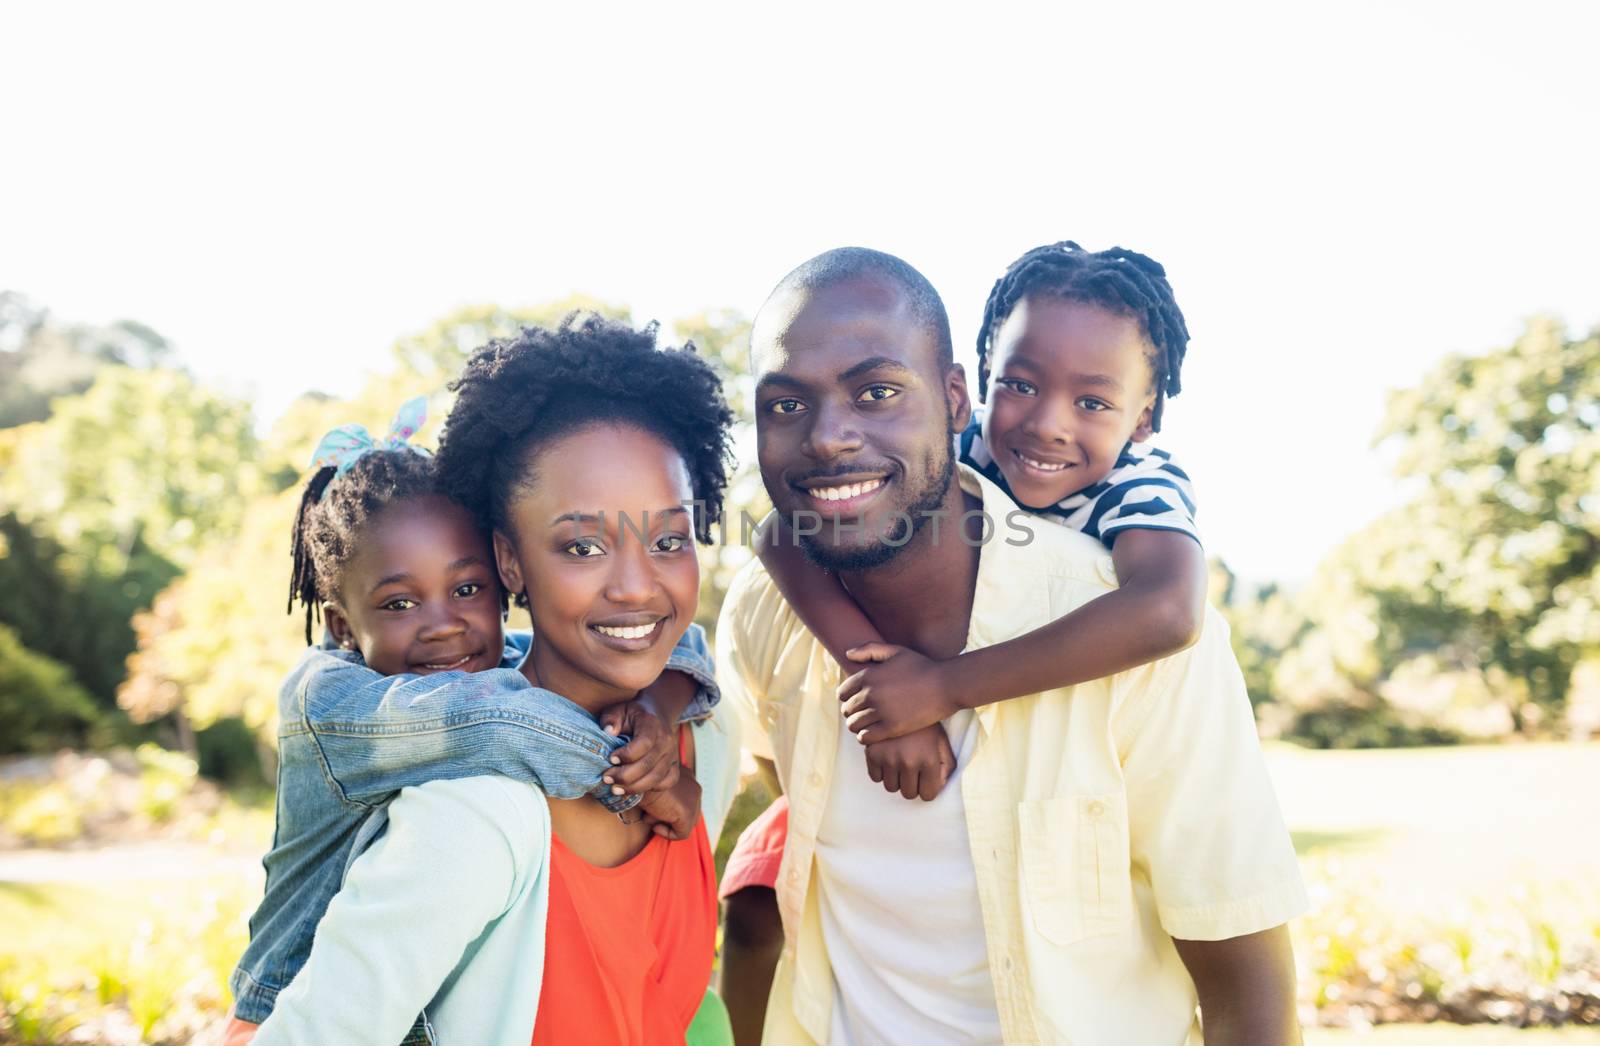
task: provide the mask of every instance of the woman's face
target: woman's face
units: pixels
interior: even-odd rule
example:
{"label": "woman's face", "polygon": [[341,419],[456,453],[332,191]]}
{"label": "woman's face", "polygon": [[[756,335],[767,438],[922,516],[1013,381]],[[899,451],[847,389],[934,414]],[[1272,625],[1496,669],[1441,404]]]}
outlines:
{"label": "woman's face", "polygon": [[593,711],[632,697],[656,679],[696,612],[699,576],[690,505],[693,495],[686,467],[678,452],[659,437],[627,424],[597,423],[549,443],[530,463],[533,481],[509,506],[510,533],[495,533],[495,552],[502,579],[511,592],[526,592],[536,637],[530,678]]}

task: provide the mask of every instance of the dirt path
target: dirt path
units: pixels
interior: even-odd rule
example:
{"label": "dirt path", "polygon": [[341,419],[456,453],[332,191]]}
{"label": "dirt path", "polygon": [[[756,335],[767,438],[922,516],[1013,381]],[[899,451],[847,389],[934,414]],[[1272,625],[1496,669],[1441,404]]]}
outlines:
{"label": "dirt path", "polygon": [[227,851],[202,843],[174,841],[154,841],[113,845],[89,849],[29,849],[0,852],[0,883],[101,883],[118,880],[178,880],[231,874],[258,883],[262,874],[259,856]]}

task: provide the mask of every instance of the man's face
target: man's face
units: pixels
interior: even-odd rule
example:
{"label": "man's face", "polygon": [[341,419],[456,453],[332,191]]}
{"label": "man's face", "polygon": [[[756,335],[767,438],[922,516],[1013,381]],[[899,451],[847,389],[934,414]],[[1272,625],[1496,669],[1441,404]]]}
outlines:
{"label": "man's face", "polygon": [[952,433],[964,427],[970,412],[962,368],[943,366],[934,337],[915,320],[897,287],[879,279],[864,277],[768,303],[753,334],[758,454],[763,481],[777,511],[793,526],[810,558],[838,572],[870,569],[893,558],[940,507],[953,477]]}

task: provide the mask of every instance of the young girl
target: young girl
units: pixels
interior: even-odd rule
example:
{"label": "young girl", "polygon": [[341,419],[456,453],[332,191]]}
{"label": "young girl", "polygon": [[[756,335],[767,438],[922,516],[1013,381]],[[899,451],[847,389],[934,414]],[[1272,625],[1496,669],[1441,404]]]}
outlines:
{"label": "young girl", "polygon": [[[317,934],[310,957],[261,1031],[261,1042],[393,1043],[421,1010],[447,1043],[681,1043],[706,994],[714,947],[716,912],[710,845],[737,784],[737,740],[716,715],[674,738],[693,769],[662,795],[658,818],[676,821],[697,807],[704,813],[688,839],[670,839],[642,824],[624,824],[591,799],[555,799],[537,787],[489,775],[406,788],[390,807],[387,834],[356,860]],[[468,361],[438,460],[444,487],[491,525],[498,575],[534,618],[534,644],[520,671],[530,682],[558,690],[590,713],[631,700],[658,675],[695,613],[699,573],[693,538],[707,539],[719,512],[727,475],[730,415],[713,372],[689,350],[657,350],[653,327],[641,331],[595,318],[494,343]]]}
{"label": "young girl", "polygon": [[[506,604],[487,534],[468,509],[439,490],[432,459],[407,441],[423,423],[424,399],[404,405],[387,439],[377,444],[358,426],[341,426],[322,440],[295,524],[290,609],[298,598],[305,606],[307,639],[318,611],[326,620],[332,646],[310,648],[281,690],[277,824],[263,900],[251,920],[252,940],[231,981],[237,1003],[231,1033],[240,1041],[271,1012],[276,996],[304,963],[316,928],[363,833],[375,834],[383,819],[373,814],[403,785],[496,772],[536,783],[552,796],[598,795],[612,810],[629,811],[643,799],[645,812],[666,813],[659,801],[678,776],[675,733],[661,724],[649,702],[616,705],[596,718],[551,690],[533,688],[517,668],[528,652],[530,636],[503,633]],[[673,654],[666,680],[657,698],[672,722],[702,683],[707,689],[691,712],[703,716],[716,696],[702,636],[695,633]],[[675,806],[658,830],[687,837],[693,813]]]}
{"label": "young girl", "polygon": [[[865,664],[839,686],[842,715],[866,749],[869,775],[909,799],[937,796],[955,765],[941,722],[957,711],[1108,676],[1180,651],[1196,641],[1203,616],[1207,576],[1189,479],[1165,451],[1142,445],[1159,429],[1166,397],[1177,394],[1189,334],[1162,265],[1142,254],[1118,248],[1092,253],[1069,240],[1032,249],[1011,264],[988,296],[977,342],[980,407],[957,440],[959,459],[1000,486],[1025,511],[1087,533],[1110,548],[1121,586],[1034,632],[941,662],[886,642],[833,576],[807,563],[787,529],[767,526],[757,552],[791,607],[841,664]],[[727,900],[724,993],[741,1042],[757,1038],[780,933],[772,892],[787,814],[782,798],[742,834],[725,871],[721,895]],[[736,962],[746,962],[735,991],[731,980]]]}

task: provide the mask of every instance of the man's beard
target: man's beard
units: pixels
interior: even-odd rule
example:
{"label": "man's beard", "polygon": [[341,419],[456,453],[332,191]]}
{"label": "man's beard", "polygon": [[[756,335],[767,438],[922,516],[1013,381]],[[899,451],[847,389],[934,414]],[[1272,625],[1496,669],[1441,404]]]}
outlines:
{"label": "man's beard", "polygon": [[830,530],[826,524],[818,534],[805,534],[799,538],[801,550],[811,563],[838,574],[865,571],[885,565],[911,546],[913,541],[943,504],[955,474],[954,454],[950,442],[946,439],[942,444],[942,460],[932,463],[927,471],[930,480],[916,493],[912,503],[899,510],[900,515],[889,532],[868,545],[852,548],[842,548],[822,543],[819,538]]}

